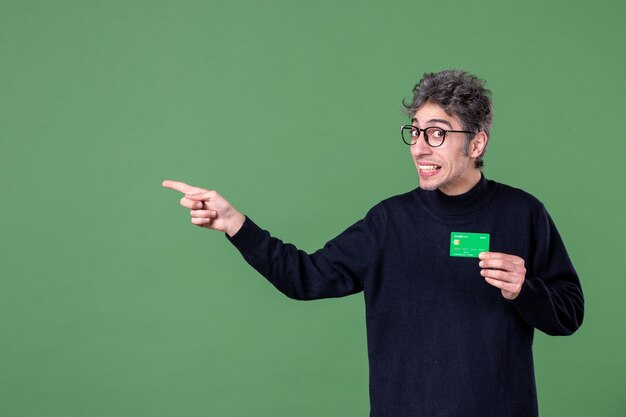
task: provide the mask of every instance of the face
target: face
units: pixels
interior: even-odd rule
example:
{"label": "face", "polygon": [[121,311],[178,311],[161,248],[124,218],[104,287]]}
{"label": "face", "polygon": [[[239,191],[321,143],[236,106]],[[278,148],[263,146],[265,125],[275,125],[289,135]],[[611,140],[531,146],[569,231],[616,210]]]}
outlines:
{"label": "face", "polygon": [[[469,148],[465,151],[466,133],[446,133],[445,140],[441,146],[433,148],[426,143],[422,132],[416,143],[411,146],[411,153],[419,175],[420,188],[427,190],[433,190],[438,189],[449,195],[457,195],[467,192],[480,181],[481,175],[480,170],[475,168],[474,161],[486,144],[486,135],[480,131],[471,142]],[[458,117],[449,115],[438,105],[428,102],[415,112],[412,125],[423,129],[429,127],[439,127],[446,130],[464,130]]]}

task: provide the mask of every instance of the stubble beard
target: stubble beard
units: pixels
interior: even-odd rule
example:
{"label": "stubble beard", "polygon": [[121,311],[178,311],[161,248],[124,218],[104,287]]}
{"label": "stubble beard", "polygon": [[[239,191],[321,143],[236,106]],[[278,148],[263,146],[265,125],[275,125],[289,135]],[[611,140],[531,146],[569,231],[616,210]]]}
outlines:
{"label": "stubble beard", "polygon": [[433,191],[447,186],[456,182],[463,177],[469,163],[469,159],[464,159],[464,160],[461,166],[458,166],[456,172],[450,177],[442,179],[437,182],[432,183],[428,184],[422,184],[421,178],[419,182],[419,187],[424,190],[429,191]]}

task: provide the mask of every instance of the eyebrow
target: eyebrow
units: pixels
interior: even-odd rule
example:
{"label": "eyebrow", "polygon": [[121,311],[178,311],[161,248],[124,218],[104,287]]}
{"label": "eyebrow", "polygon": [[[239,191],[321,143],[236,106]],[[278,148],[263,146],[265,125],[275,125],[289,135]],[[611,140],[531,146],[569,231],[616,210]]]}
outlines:
{"label": "eyebrow", "polygon": [[[431,119],[427,122],[428,124],[433,123],[441,123],[446,125],[451,128],[452,128],[452,125],[447,120],[443,119]],[[417,121],[416,117],[411,120],[416,123]]]}

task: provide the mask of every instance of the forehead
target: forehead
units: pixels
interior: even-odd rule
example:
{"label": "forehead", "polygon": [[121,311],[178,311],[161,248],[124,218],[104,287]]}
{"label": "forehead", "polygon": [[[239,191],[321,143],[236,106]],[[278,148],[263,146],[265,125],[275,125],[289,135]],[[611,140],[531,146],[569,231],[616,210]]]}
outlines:
{"label": "forehead", "polygon": [[414,113],[412,120],[414,124],[422,127],[440,124],[447,125],[454,129],[458,129],[461,125],[460,120],[457,116],[449,114],[440,106],[431,102],[427,102]]}

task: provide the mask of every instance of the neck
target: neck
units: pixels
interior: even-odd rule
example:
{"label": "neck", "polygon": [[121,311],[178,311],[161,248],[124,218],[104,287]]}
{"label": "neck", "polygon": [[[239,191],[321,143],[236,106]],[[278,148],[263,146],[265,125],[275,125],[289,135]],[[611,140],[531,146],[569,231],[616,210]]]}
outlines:
{"label": "neck", "polygon": [[480,181],[482,177],[482,173],[480,169],[476,168],[472,168],[468,173],[463,176],[463,179],[448,187],[444,186],[439,188],[441,192],[449,196],[454,196],[466,193],[474,187]]}
{"label": "neck", "polygon": [[450,195],[446,194],[439,189],[430,191],[417,188],[416,194],[424,203],[431,213],[437,216],[452,217],[462,221],[468,213],[472,212],[479,209],[489,202],[495,195],[495,187],[496,183],[490,182],[482,176],[476,185],[465,193],[457,195]]}

